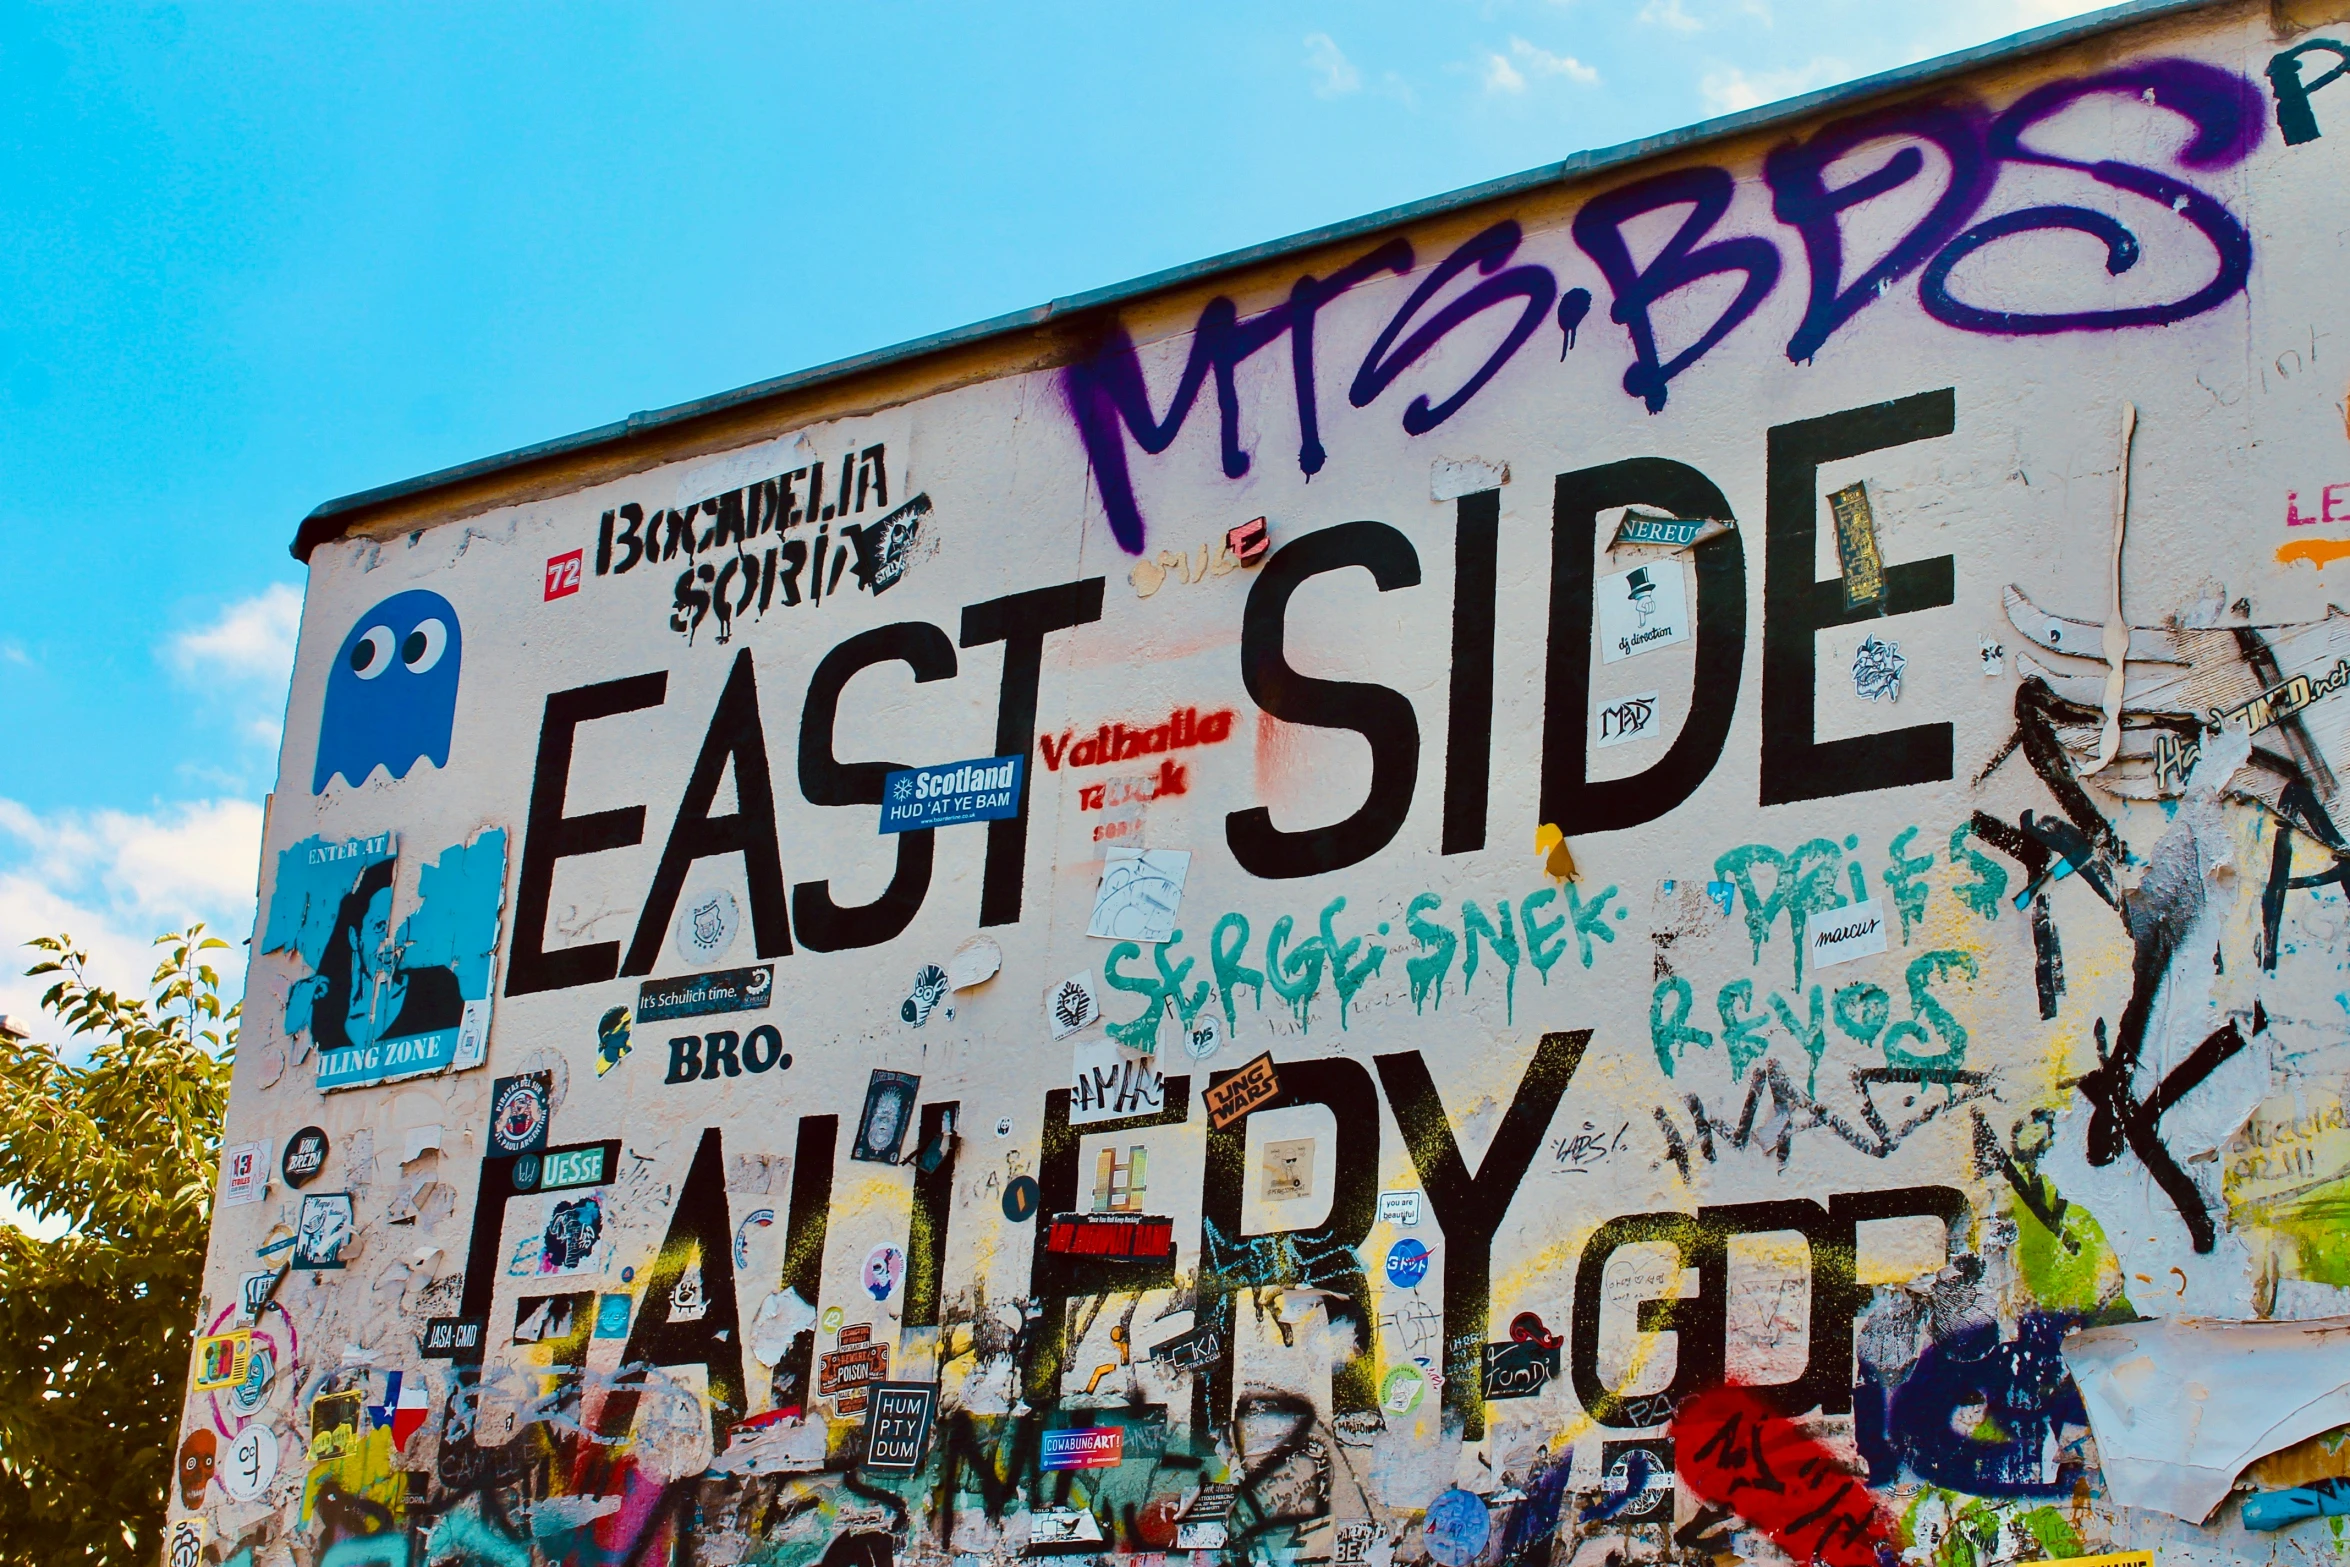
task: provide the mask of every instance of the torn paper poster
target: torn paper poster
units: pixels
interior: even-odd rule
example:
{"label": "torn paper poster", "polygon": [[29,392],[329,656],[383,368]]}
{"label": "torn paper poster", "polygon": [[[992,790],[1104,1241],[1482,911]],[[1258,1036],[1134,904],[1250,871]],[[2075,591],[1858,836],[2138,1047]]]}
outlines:
{"label": "torn paper poster", "polygon": [[1159,944],[1171,939],[1191,859],[1190,851],[1112,848],[1105,851],[1104,866],[1087,932],[1091,937]]}
{"label": "torn paper poster", "polygon": [[2239,1473],[2254,1459],[2350,1421],[2350,1317],[2306,1322],[2237,1322],[2183,1318],[2089,1329],[2067,1336],[2062,1352],[2088,1411],[2106,1484],[2116,1501],[2200,1523],[2221,1503]]}
{"label": "torn paper poster", "polygon": [[1724,519],[1680,518],[1641,511],[1637,508],[1626,508],[1608,547],[1610,551],[1630,546],[1660,547],[1680,551],[1734,530],[1734,523]]}
{"label": "torn paper poster", "polygon": [[984,982],[1000,970],[1003,960],[1002,949],[993,938],[982,934],[967,939],[952,953],[944,967],[949,988],[955,990],[966,989]]}
{"label": "torn paper poster", "polygon": [[1598,624],[1603,662],[1609,663],[1690,640],[1690,624],[1684,567],[1678,559],[1669,559],[1598,578],[1595,584]]}
{"label": "torn paper poster", "polygon": [[319,1089],[332,1090],[475,1066],[483,1060],[491,1009],[492,971],[504,885],[506,833],[494,827],[419,867],[415,906],[394,926],[400,837],[392,832],[345,840],[307,839],[281,851],[262,951],[291,953],[312,971],[288,990],[284,1028],[316,1045]]}
{"label": "torn paper poster", "polygon": [[1444,502],[1475,493],[1499,488],[1510,481],[1510,464],[1472,457],[1461,459],[1440,458],[1431,463],[1430,490],[1432,502]]}
{"label": "torn paper poster", "polygon": [[795,1288],[770,1292],[761,1302],[746,1337],[753,1357],[760,1365],[773,1366],[782,1361],[798,1334],[812,1331],[817,1325],[817,1312]]}
{"label": "torn paper poster", "polygon": [[1883,566],[1873,513],[1865,483],[1855,483],[1831,494],[1828,498],[1835,525],[1835,532],[1846,610],[1879,605],[1884,597]]}
{"label": "torn paper poster", "polygon": [[2331,1478],[2294,1488],[2258,1493],[2246,1498],[2241,1513],[2247,1529],[2272,1530],[2309,1518],[2350,1516],[2350,1480]]}
{"label": "torn paper poster", "polygon": [[1030,1550],[1104,1542],[1104,1537],[1098,1522],[1090,1511],[1067,1507],[1037,1508],[1026,1515]]}

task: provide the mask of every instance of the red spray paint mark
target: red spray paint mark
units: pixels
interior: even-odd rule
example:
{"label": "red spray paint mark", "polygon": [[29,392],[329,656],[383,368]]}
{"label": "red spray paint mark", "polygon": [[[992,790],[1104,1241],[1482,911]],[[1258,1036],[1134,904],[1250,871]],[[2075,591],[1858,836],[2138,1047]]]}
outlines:
{"label": "red spray paint mark", "polygon": [[1798,1563],[1820,1562],[1829,1567],[1876,1567],[1894,1552],[1894,1526],[1859,1479],[1846,1471],[1837,1456],[1750,1388],[1727,1386],[1682,1401],[1672,1423],[1676,1464],[1682,1480],[1703,1500],[1734,1510]]}

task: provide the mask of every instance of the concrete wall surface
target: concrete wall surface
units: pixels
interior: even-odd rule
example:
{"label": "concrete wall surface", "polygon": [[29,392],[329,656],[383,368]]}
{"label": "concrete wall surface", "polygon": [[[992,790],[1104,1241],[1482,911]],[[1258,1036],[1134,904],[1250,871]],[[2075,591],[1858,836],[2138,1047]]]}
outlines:
{"label": "concrete wall surface", "polygon": [[2350,330],[2335,323],[2350,236],[2350,24],[2230,3],[2136,13],[1923,78],[1169,285],[737,409],[724,431],[361,512],[313,550],[172,1518],[173,1564],[978,1563],[1058,1555],[1302,1563],[2015,1562],[2145,1550],[2164,1562],[2339,1559],[2350,1421],[2350,629],[2325,570],[2350,555]]}

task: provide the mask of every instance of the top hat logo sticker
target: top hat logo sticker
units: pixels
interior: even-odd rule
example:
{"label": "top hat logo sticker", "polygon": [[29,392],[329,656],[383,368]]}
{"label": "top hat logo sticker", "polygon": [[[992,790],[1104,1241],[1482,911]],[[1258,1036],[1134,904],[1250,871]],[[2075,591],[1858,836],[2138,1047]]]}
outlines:
{"label": "top hat logo sticker", "polygon": [[1651,619],[1655,611],[1655,598],[1657,585],[1652,578],[1648,566],[1633,568],[1628,574],[1626,587],[1634,609],[1640,620],[1644,623]]}
{"label": "top hat logo sticker", "polygon": [[409,590],[389,597],[360,616],[340,645],[327,679],[314,771],[313,794],[320,794],[338,773],[353,787],[365,783],[380,764],[394,780],[405,778],[420,759],[447,766],[462,659],[462,634],[456,614],[446,599],[428,590]]}

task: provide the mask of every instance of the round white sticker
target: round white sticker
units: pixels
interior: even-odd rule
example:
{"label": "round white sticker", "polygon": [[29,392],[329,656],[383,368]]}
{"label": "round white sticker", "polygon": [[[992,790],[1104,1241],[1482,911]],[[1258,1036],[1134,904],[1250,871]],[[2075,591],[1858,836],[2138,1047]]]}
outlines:
{"label": "round white sticker", "polygon": [[1188,1054],[1195,1060],[1205,1060],[1214,1056],[1219,1050],[1224,1038],[1224,1027],[1220,1012],[1204,1009],[1183,1032],[1183,1044]]}
{"label": "round white sticker", "polygon": [[680,959],[690,965],[704,965],[721,960],[734,944],[741,922],[740,906],[732,893],[720,888],[690,897],[678,914],[674,930],[674,947]]}
{"label": "round white sticker", "polygon": [[218,1478],[231,1497],[245,1501],[255,1500],[268,1487],[276,1475],[279,1463],[279,1445],[273,1431],[264,1423],[256,1421],[246,1425],[230,1443],[220,1462]]}

